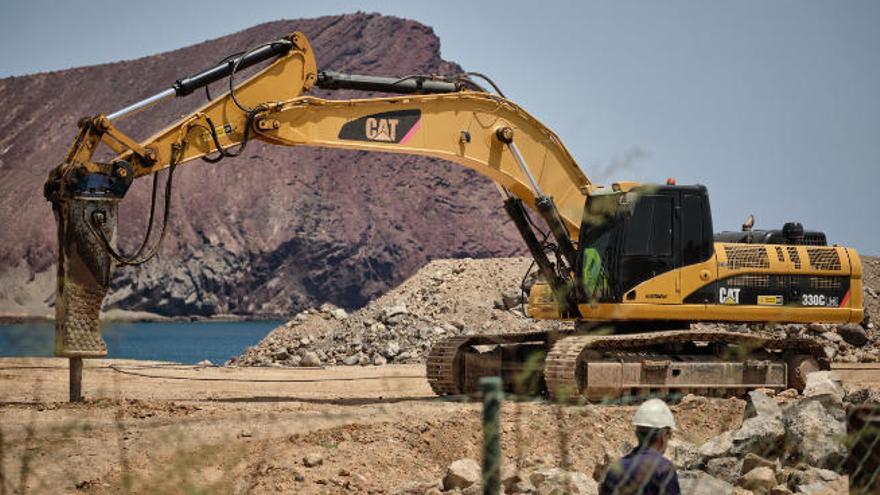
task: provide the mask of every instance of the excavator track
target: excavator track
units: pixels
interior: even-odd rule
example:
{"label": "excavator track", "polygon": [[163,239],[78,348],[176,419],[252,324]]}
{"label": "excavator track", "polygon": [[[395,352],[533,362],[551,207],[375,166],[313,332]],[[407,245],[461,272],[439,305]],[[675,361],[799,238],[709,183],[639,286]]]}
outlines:
{"label": "excavator track", "polygon": [[[714,396],[741,395],[753,388],[803,388],[806,372],[828,367],[822,347],[812,340],[800,338],[781,338],[757,334],[684,330],[667,330],[648,333],[608,335],[534,332],[518,334],[460,336],[439,341],[429,353],[426,369],[429,384],[436,395],[475,395],[479,376],[502,376],[510,392],[519,393],[510,382],[532,369],[524,362],[537,352],[544,356],[540,363],[544,390],[553,401],[596,400],[615,400],[630,396],[661,395],[691,393]],[[699,376],[700,380],[688,382],[688,372]],[[739,355],[725,356],[719,351],[733,350]],[[674,377],[683,372],[684,376],[678,381]],[[680,348],[683,354],[670,350]],[[594,376],[587,376],[591,369]]]}
{"label": "excavator track", "polygon": [[462,347],[466,345],[471,338],[466,336],[443,339],[435,344],[428,355],[426,366],[427,379],[434,393],[439,396],[456,395],[463,393],[458,375],[459,370],[455,360],[460,357],[459,353]]}
{"label": "excavator track", "polygon": [[[479,376],[490,376],[492,372],[502,373],[500,356],[496,354],[480,354],[473,351],[473,346],[495,346],[535,344],[543,348],[549,343],[558,339],[558,335],[545,332],[526,332],[522,333],[474,335],[447,338],[435,344],[428,355],[426,365],[426,374],[430,385],[435,394],[442,396],[447,395],[475,394]],[[491,360],[493,358],[494,368],[480,365]],[[506,370],[512,374],[518,370]]]}
{"label": "excavator track", "polygon": [[[786,387],[790,382],[802,384],[805,374],[816,366],[829,367],[820,344],[811,340],[794,338],[779,338],[760,335],[729,332],[708,332],[684,330],[630,335],[575,335],[562,338],[553,345],[544,362],[544,376],[549,396],[553,401],[569,401],[584,397],[586,385],[586,366],[590,353],[637,351],[660,345],[686,344],[696,342],[737,345],[750,349],[783,349],[793,358],[787,362],[787,373],[795,375],[786,379]],[[618,394],[611,393],[603,395],[601,399],[618,399],[624,396],[653,395],[663,395],[671,392],[682,393],[692,392],[704,395],[739,395],[747,390],[767,386],[765,383],[744,383],[733,385],[727,383],[705,384],[695,387],[681,387],[674,384],[656,383],[649,386],[631,387],[621,387]],[[588,399],[595,400],[600,398],[587,395]],[[644,352],[644,356],[651,357],[651,352]],[[816,361],[809,361],[803,358],[812,358]]]}

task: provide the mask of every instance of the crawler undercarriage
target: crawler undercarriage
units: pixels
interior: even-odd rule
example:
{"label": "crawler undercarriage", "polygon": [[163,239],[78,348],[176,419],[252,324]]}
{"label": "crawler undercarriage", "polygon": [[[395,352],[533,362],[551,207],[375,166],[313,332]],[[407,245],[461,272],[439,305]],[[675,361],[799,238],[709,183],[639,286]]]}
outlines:
{"label": "crawler undercarriage", "polygon": [[525,395],[545,395],[553,401],[612,401],[631,397],[664,396],[692,393],[711,396],[739,396],[757,387],[781,390],[789,388],[803,389],[806,373],[830,367],[822,348],[812,340],[730,332],[713,332],[689,330],[667,330],[662,331],[609,335],[597,331],[585,333],[575,331],[554,333],[542,332],[463,336],[446,339],[435,345],[427,359],[427,377],[432,388],[437,395],[477,394],[480,376],[502,376],[506,392]]}

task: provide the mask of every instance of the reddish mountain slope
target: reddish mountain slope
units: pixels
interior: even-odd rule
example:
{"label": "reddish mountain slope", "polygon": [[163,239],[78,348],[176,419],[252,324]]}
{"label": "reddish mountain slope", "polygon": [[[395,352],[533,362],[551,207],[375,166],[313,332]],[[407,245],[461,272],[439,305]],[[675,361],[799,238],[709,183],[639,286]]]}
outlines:
{"label": "reddish mountain slope", "polygon": [[[499,196],[488,180],[456,165],[423,158],[325,150],[281,148],[253,142],[244,156],[212,165],[198,162],[181,168],[176,175],[171,230],[159,257],[141,268],[118,268],[109,306],[172,315],[214,314],[283,315],[326,300],[348,308],[363,305],[434,258],[508,256],[523,252],[522,245],[503,212]],[[459,68],[439,57],[439,41],[431,29],[412,21],[376,15],[352,15],[266,23],[238,33],[171,52],[129,61],[0,80],[0,105],[6,110],[0,117],[0,265],[0,312],[32,311],[43,302],[55,257],[55,233],[50,206],[40,192],[48,170],[59,162],[75,133],[75,123],[82,115],[109,112],[168,87],[176,79],[211,65],[226,55],[299,29],[311,39],[321,68],[367,74],[454,73]],[[143,233],[149,201],[149,180],[141,180],[124,200],[120,216],[120,245],[130,251]],[[142,139],[203,102],[200,93],[160,106],[124,122],[121,127]],[[316,92],[321,96],[340,99],[352,94]]]}

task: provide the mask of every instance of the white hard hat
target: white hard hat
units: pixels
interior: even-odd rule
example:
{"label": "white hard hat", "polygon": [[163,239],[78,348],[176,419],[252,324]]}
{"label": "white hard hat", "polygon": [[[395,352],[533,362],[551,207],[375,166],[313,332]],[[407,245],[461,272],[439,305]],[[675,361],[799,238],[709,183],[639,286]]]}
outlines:
{"label": "white hard hat", "polygon": [[659,399],[654,398],[646,401],[639,407],[634,416],[632,422],[633,425],[658,429],[667,428],[674,430],[676,429],[675,421],[672,412],[665,402]]}

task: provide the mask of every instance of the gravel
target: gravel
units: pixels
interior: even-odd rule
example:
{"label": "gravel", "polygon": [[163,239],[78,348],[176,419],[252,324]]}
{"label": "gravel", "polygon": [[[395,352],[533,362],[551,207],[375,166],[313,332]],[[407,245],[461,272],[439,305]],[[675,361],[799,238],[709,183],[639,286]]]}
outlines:
{"label": "gravel", "polygon": [[347,313],[329,304],[297,314],[290,321],[274,330],[258,344],[225,364],[241,366],[260,366],[383,365],[389,363],[419,363],[424,361],[433,344],[439,340],[458,335],[562,329],[571,327],[569,323],[546,321],[539,322],[526,317],[522,311],[522,292],[518,289],[531,261],[525,258],[438,260],[429,263],[408,280],[358,311]]}

